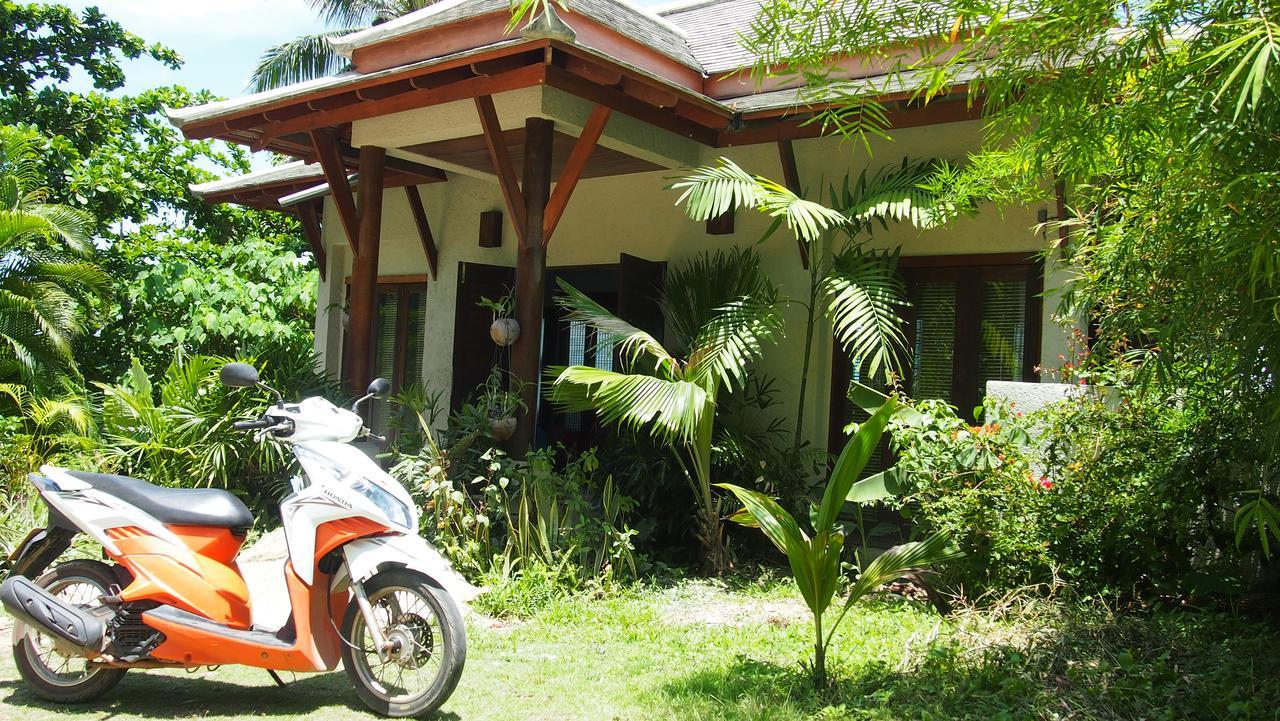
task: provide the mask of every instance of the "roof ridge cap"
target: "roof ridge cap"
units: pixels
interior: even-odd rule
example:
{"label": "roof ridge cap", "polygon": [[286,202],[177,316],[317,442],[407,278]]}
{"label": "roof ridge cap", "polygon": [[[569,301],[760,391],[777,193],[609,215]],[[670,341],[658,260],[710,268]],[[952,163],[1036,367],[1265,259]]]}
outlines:
{"label": "roof ridge cap", "polygon": [[479,2],[483,0],[438,0],[438,1],[401,16],[380,24],[370,26],[361,30],[334,38],[327,38],[330,44],[339,55],[350,58],[356,46],[367,37],[385,33],[386,30],[412,24],[423,18],[442,13],[446,11],[470,3]]}
{"label": "roof ridge cap", "polygon": [[650,11],[666,20],[666,15],[683,11],[696,9],[707,6],[714,5],[729,1],[730,0],[671,0],[671,1],[652,7]]}

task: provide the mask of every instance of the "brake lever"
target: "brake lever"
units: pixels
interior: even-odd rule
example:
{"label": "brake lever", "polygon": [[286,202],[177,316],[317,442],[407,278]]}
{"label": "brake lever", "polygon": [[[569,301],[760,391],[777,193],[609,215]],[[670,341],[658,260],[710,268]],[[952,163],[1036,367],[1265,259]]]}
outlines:
{"label": "brake lever", "polygon": [[254,441],[260,443],[270,435],[278,431],[287,430],[292,426],[291,422],[285,420],[274,425],[260,430],[254,435]]}

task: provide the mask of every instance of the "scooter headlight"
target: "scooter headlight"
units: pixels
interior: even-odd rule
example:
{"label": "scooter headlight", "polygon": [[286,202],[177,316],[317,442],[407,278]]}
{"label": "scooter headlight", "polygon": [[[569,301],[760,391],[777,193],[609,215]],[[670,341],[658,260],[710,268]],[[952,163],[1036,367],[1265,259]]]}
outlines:
{"label": "scooter headlight", "polygon": [[411,512],[407,505],[380,486],[364,478],[357,478],[351,482],[350,488],[363,496],[375,505],[392,521],[404,527],[413,527]]}

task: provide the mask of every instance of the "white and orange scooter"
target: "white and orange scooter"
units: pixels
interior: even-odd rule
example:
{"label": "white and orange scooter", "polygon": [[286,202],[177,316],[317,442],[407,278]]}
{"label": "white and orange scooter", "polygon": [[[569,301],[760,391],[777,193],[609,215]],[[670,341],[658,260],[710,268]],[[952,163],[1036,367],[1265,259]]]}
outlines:
{"label": "white and orange scooter", "polygon": [[[48,527],[32,531],[9,559],[11,574],[0,586],[0,602],[17,618],[13,638],[16,666],[33,693],[55,702],[88,702],[112,688],[128,669],[238,664],[278,671],[333,671],[340,658],[359,696],[373,710],[389,716],[421,715],[436,710],[453,692],[464,666],[466,643],[463,619],[445,586],[455,577],[442,557],[417,534],[418,512],[407,491],[351,442],[369,434],[356,410],[359,403],[385,394],[389,384],[380,378],[371,384],[368,395],[347,411],[318,396],[290,404],[279,398],[258,420],[236,422],[233,427],[290,445],[303,470],[281,507],[289,560],[283,567],[291,608],[290,620],[277,631],[252,626],[249,593],[234,559],[254,518],[238,498],[225,490],[165,488],[132,478],[46,467],[30,478],[49,507]],[[43,573],[80,532],[99,542],[109,562],[73,559]],[[234,362],[221,369],[222,383],[235,388],[262,385],[253,366]]]}

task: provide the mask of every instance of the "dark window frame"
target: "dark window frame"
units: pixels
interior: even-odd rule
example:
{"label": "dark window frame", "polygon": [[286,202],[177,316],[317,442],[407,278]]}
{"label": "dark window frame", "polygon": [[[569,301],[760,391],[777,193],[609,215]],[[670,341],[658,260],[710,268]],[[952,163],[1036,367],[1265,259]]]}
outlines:
{"label": "dark window frame", "polygon": [[[427,275],[391,275],[378,277],[376,291],[380,302],[381,296],[395,294],[397,298],[396,328],[394,334],[394,356],[393,377],[389,379],[392,384],[392,393],[398,393],[405,387],[408,337],[409,333],[410,297],[413,293],[427,294],[429,284]],[[348,379],[349,336],[344,326],[341,365],[341,380],[345,386]],[[351,279],[349,275],[346,279],[346,292],[349,304]],[[377,350],[375,346],[368,349],[371,359],[376,359]],[[374,332],[372,342],[376,344],[380,333]],[[426,330],[424,326],[423,332],[425,337]]]}
{"label": "dark window frame", "polygon": [[[1022,379],[1028,383],[1038,380],[1043,328],[1043,299],[1044,273],[1043,262],[1039,255],[1023,253],[990,254],[911,256],[899,258],[899,269],[907,283],[930,281],[951,281],[957,283],[956,324],[956,351],[953,357],[952,395],[950,400],[965,416],[981,399],[981,388],[974,395],[969,386],[975,387],[980,357],[978,324],[981,320],[983,282],[1024,279],[1027,283]],[[847,384],[839,380],[851,376],[851,363],[838,343],[833,340],[827,438],[829,453],[838,453],[844,444]],[[914,315],[910,307],[904,312],[908,347],[914,344]],[[909,387],[911,381],[909,368],[902,382]]]}

